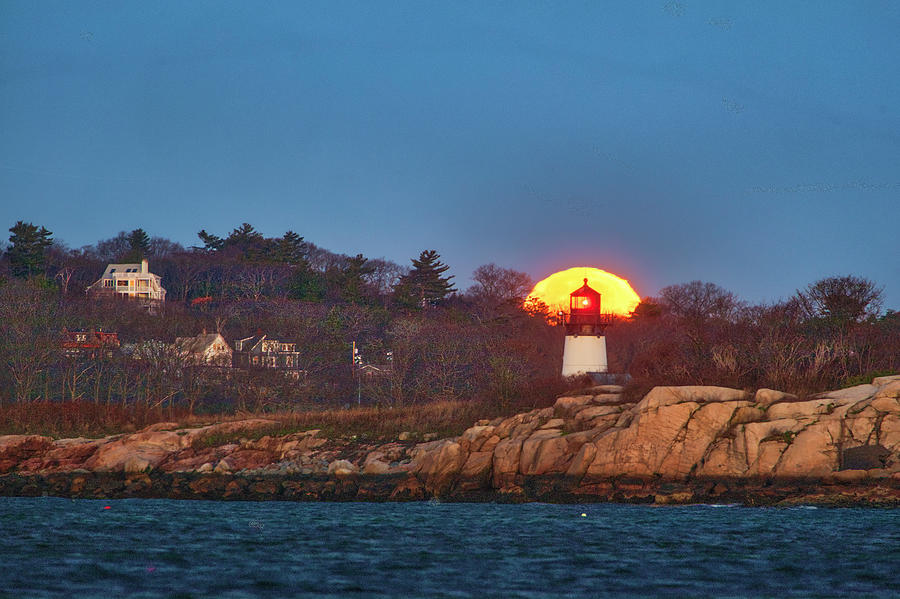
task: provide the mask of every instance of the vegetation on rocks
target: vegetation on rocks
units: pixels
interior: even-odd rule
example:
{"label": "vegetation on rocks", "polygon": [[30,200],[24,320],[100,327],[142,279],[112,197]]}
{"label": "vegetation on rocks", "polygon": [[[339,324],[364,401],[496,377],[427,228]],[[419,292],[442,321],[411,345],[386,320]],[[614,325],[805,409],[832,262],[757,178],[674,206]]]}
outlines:
{"label": "vegetation on rocks", "polygon": [[723,387],[701,386],[657,387],[636,403],[623,397],[621,387],[606,385],[583,390],[582,394],[559,397],[552,405],[507,417],[479,420],[456,436],[432,439],[404,433],[378,439],[346,436],[346,425],[335,427],[344,434],[336,438],[321,429],[303,429],[305,421],[256,418],[187,427],[175,422],[154,425],[135,433],[95,439],[54,439],[35,435],[0,436],[0,494],[48,492],[70,496],[99,496],[157,496],[260,499],[408,500],[435,497],[460,500],[545,501],[630,501],[666,504],[699,501],[739,501],[753,505],[807,502],[840,505],[900,505],[900,376],[880,377],[869,384],[823,393],[804,400],[790,394],[763,389],[753,393]]}
{"label": "vegetation on rocks", "polygon": [[[79,249],[67,248],[43,226],[17,221],[0,265],[0,433],[95,436],[138,430],[154,422],[226,419],[254,413],[325,429],[342,427],[349,435],[385,436],[401,429],[452,434],[465,422],[544,407],[548,399],[586,383],[559,379],[563,337],[542,303],[524,300],[533,283],[525,273],[489,264],[476,269],[470,289],[458,293],[437,251],[425,250],[406,267],[381,259],[336,254],[312,244],[293,231],[268,238],[246,223],[223,236],[201,230],[197,247],[187,248],[139,228]],[[750,306],[725,289],[700,281],[666,287],[657,298],[645,298],[631,317],[618,319],[607,331],[611,370],[633,376],[623,398],[637,401],[655,385],[719,385],[741,389],[778,388],[802,397],[900,371],[900,313],[882,310],[881,291],[874,283],[848,275],[812,283],[784,302]],[[220,332],[229,342],[259,333],[296,343],[303,375],[297,381],[265,369],[202,370],[181,360],[169,350],[175,338],[196,335],[204,330]],[[85,288],[99,277],[108,263],[147,258],[168,290],[167,301],[152,314],[135,302],[86,296]],[[126,350],[89,359],[66,357],[59,348],[62,329],[115,331]],[[390,375],[355,379],[350,349],[354,341],[364,362],[378,364],[391,359]]]}

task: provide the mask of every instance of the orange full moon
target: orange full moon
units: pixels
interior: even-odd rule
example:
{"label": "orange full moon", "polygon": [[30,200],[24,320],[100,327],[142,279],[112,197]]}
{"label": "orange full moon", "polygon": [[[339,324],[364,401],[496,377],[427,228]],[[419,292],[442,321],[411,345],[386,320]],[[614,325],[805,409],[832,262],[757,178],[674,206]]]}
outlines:
{"label": "orange full moon", "polygon": [[626,316],[630,314],[640,302],[640,298],[626,279],[600,269],[589,267],[574,267],[553,274],[537,283],[529,296],[538,298],[548,305],[553,313],[560,310],[568,311],[570,294],[582,286],[586,277],[589,286],[601,294],[601,312]]}

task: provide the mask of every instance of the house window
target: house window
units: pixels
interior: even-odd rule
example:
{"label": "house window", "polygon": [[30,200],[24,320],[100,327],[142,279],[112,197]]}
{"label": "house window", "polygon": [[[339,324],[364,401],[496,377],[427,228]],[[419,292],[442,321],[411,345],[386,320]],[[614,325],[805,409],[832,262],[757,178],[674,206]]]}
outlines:
{"label": "house window", "polygon": [[104,287],[110,288],[113,287],[113,280],[109,279],[105,280],[104,281]]}
{"label": "house window", "polygon": [[126,287],[130,284],[128,280],[117,280],[116,283],[117,287]]}

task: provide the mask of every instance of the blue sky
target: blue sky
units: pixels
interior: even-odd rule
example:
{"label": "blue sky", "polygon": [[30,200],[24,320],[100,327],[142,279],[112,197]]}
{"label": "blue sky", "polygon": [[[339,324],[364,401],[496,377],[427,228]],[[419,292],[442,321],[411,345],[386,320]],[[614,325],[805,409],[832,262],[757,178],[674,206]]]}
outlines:
{"label": "blue sky", "polygon": [[640,295],[654,295],[663,286],[698,279],[723,285],[749,301],[774,301],[824,276],[856,274],[885,286],[886,306],[900,310],[900,35],[900,4],[889,2],[832,3],[810,2],[316,2],[4,2],[0,6],[0,218],[4,229],[20,219],[44,225],[74,248],[138,227],[192,246],[200,228],[222,235],[246,220],[271,237],[290,229],[333,251],[405,262],[427,247],[438,250],[464,288],[474,268],[489,261],[540,277],[573,265],[597,266],[629,278]]}

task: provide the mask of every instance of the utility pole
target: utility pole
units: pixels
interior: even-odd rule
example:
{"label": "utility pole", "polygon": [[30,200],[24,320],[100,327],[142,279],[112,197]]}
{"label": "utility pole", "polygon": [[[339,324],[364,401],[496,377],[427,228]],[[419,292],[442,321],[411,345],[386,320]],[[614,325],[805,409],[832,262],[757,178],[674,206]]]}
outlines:
{"label": "utility pole", "polygon": [[358,352],[355,339],[352,343],[352,369],[357,380],[358,402],[358,406],[361,406],[361,377],[359,371],[359,366],[362,362],[362,359]]}

